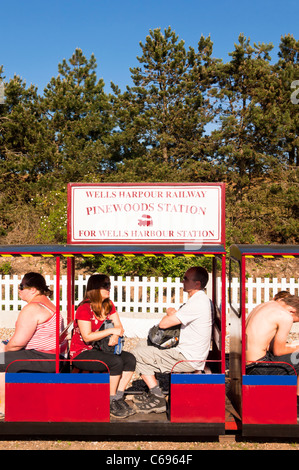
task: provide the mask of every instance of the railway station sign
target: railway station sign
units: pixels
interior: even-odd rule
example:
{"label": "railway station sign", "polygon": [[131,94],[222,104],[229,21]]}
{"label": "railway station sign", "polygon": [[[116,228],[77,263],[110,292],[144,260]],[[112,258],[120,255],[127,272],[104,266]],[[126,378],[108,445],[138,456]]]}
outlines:
{"label": "railway station sign", "polygon": [[183,244],[187,243],[208,244],[224,244],[225,238],[225,200],[224,183],[202,183],[198,184],[182,183],[129,184],[125,183],[113,184],[98,184],[68,183],[68,244]]}

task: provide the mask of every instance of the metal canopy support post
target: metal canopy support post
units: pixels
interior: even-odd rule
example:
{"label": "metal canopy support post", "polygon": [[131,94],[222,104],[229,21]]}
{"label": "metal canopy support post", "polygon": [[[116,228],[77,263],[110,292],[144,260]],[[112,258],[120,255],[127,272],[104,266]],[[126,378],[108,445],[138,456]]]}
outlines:
{"label": "metal canopy support post", "polygon": [[75,258],[70,256],[67,260],[67,323],[71,322],[74,318],[74,290],[75,268]]}
{"label": "metal canopy support post", "polygon": [[221,371],[224,375],[226,367],[225,360],[226,338],[226,257],[224,254],[222,257],[222,269],[221,276],[222,282],[221,289],[222,287],[221,298],[221,323],[222,339],[221,337],[222,345],[222,369]]}
{"label": "metal canopy support post", "polygon": [[55,369],[57,374],[59,372],[60,346],[60,258],[58,255],[56,258],[56,365]]}
{"label": "metal canopy support post", "polygon": [[245,331],[246,325],[246,258],[242,255],[241,268],[240,291],[241,303],[241,307],[242,329],[242,339],[243,337],[242,344],[242,374],[245,374],[246,356],[246,340],[245,342],[246,335]]}

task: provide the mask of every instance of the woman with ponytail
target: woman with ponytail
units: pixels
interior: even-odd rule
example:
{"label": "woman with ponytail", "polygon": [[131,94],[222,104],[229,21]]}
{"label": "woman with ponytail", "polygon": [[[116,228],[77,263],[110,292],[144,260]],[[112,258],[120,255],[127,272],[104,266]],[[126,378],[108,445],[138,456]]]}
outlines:
{"label": "woman with ponytail", "polygon": [[[72,360],[72,364],[79,369],[90,371],[106,372],[108,367],[110,374],[110,411],[111,415],[117,418],[125,418],[135,413],[133,410],[124,400],[124,392],[134,372],[136,363],[135,357],[130,353],[123,350],[120,355],[102,351],[94,346],[95,342],[103,339],[109,337],[109,345],[113,346],[118,344],[118,339],[123,336],[124,330],[117,312],[113,303],[109,298],[111,288],[109,277],[103,274],[93,274],[88,280],[86,293],[83,301],[79,304],[76,315],[70,349],[70,356]],[[112,327],[101,330],[100,329],[106,319],[112,320]]]}

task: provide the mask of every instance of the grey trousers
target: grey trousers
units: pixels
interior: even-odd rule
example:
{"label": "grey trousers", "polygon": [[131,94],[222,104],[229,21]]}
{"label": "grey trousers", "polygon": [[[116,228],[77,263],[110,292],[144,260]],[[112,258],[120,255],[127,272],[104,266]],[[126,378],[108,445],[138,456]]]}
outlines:
{"label": "grey trousers", "polygon": [[169,373],[173,370],[173,372],[193,372],[196,370],[192,362],[181,362],[173,368],[175,364],[180,361],[186,361],[186,358],[175,348],[166,349],[162,350],[155,347],[147,345],[147,340],[141,340],[132,352],[136,358],[136,372],[142,375],[153,375],[157,372],[164,373]]}

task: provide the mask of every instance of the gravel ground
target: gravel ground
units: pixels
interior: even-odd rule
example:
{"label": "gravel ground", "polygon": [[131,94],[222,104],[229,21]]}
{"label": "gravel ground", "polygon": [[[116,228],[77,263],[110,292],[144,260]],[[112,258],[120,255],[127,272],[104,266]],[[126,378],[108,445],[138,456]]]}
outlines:
{"label": "gravel ground", "polygon": [[[204,450],[289,450],[299,450],[299,442],[294,442],[291,440],[279,442],[279,440],[244,440],[239,438],[239,436],[230,435],[228,436],[221,436],[218,440],[189,442],[173,441],[112,441],[106,440],[97,441],[63,440],[0,440],[0,451],[5,450],[82,450],[125,451],[136,451],[140,450],[153,451],[178,451],[182,452]],[[9,329],[0,328],[0,339],[9,339],[14,331]],[[125,347],[128,351],[135,346],[138,341],[136,338],[126,338]],[[138,380],[138,376],[134,375],[132,381]],[[297,336],[291,339],[298,339]]]}
{"label": "gravel ground", "polygon": [[180,442],[137,441],[132,442],[120,441],[115,442],[103,441],[60,441],[39,441],[33,440],[31,441],[0,441],[0,450],[86,450],[119,451],[165,451],[174,451],[181,452],[207,450],[213,451],[236,450],[255,450],[299,450],[299,444],[274,442],[270,443],[246,442]]}

